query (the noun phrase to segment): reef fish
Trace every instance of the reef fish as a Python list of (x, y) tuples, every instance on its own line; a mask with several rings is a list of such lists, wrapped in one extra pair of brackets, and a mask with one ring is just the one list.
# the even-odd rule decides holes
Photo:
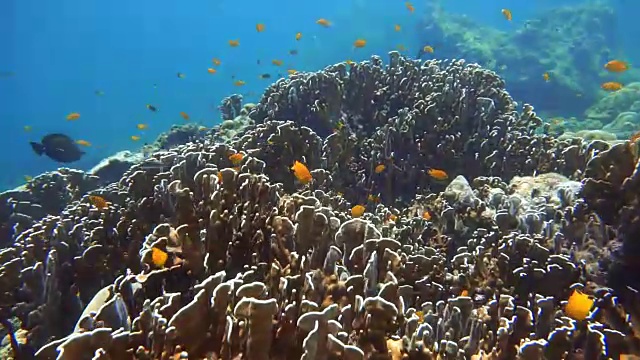
[(104, 198), (100, 196), (94, 195), (92, 195), (87, 198), (89, 198), (89, 202), (97, 208), (99, 209), (103, 209), (109, 206), (108, 205), (108, 204)]
[(507, 9), (502, 9), (501, 12), (505, 19), (509, 21), (512, 21), (512, 14), (511, 10)]
[(611, 72), (615, 72), (617, 73), (627, 71), (629, 67), (627, 63), (623, 61), (619, 60), (612, 60), (608, 62), (604, 65), (605, 69)]
[(76, 112), (75, 112), (67, 115), (66, 118), (68, 121), (72, 121), (76, 120), (80, 118), (80, 114)]
[(29, 142), (34, 152), (39, 155), (45, 155), (58, 162), (65, 163), (70, 163), (79, 160), (86, 152), (81, 151), (75, 142), (71, 138), (63, 134), (56, 133), (52, 134), (49, 134), (43, 137), (40, 143), (34, 142)]
[(594, 300), (587, 295), (575, 289), (568, 299), (567, 303), (564, 310), (565, 314), (566, 314), (573, 319), (580, 321), (585, 319), (589, 315), (590, 311), (594, 304)]
[(236, 153), (229, 156), (229, 159), (233, 165), (237, 166), (238, 165), (241, 163), (244, 157), (245, 156), (241, 153)]
[(326, 19), (322, 18), (321, 18), (316, 21), (316, 24), (318, 24), (324, 27), (329, 27), (331, 26), (331, 22)]
[(256, 24), (256, 31), (259, 32), (263, 32), (265, 29), (265, 25), (263, 23), (260, 23)]
[(360, 205), (356, 205), (351, 209), (351, 213), (353, 217), (360, 217), (364, 214), (366, 209), (364, 206)]
[(312, 176), (307, 167), (302, 163), (296, 160), (291, 168), (292, 172), (293, 170), (294, 175), (302, 184), (306, 184), (310, 182), (312, 180)]
[(356, 48), (362, 48), (366, 46), (367, 41), (364, 39), (358, 39), (354, 41), (353, 46)]
[(448, 175), (444, 170), (436, 169), (428, 169), (427, 172), (429, 176), (438, 181), (443, 181), (447, 180), (449, 176)]
[(302, 34), (303, 33), (300, 32), (296, 33), (295, 38), (298, 42), (302, 37)]
[(617, 91), (621, 89), (622, 89), (623, 85), (621, 83), (617, 82), (606, 82), (601, 85), (601, 88), (607, 91)]
[(374, 172), (377, 174), (382, 173), (385, 169), (386, 168), (384, 164), (380, 164), (378, 165), (374, 168)]

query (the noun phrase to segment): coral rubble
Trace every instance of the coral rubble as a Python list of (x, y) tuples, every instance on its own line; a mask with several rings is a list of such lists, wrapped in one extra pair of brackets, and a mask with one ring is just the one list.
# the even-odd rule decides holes
[[(64, 177), (75, 173), (67, 169), (58, 174), (63, 184), (48, 190), (65, 196), (39, 217), (14, 225), (13, 241), (0, 252), (0, 317), (10, 340), (3, 351), (7, 358), (66, 359), (575, 359), (619, 358), (623, 354), (638, 354), (637, 313), (618, 304), (618, 290), (636, 283), (622, 280), (609, 290), (611, 268), (631, 269), (638, 235), (638, 159), (635, 144), (610, 145), (601, 141), (561, 140), (534, 132), (543, 123), (527, 104), (519, 111), (496, 74), (464, 61), (410, 61), (393, 52), (386, 67), (378, 57), (352, 66), (340, 63), (315, 73), (299, 74), (270, 86), (256, 107), (243, 108), (240, 97), (230, 97), (220, 106), (226, 120), (238, 119), (232, 136), (208, 132), (159, 149), (125, 171), (118, 181), (91, 191), (107, 200), (109, 206), (97, 208), (86, 195), (91, 186)], [(562, 308), (574, 290), (595, 297), (595, 306), (586, 319), (573, 319)], [(289, 168), (295, 160), (307, 164), (314, 180), (307, 184), (296, 181)], [(349, 210), (356, 204), (366, 204), (365, 214), (356, 218)], [(429, 176), (428, 169), (445, 169), (450, 178)], [(42, 190), (32, 188), (28, 194), (35, 197), (56, 179), (47, 179)], [(8, 194), (14, 205), (22, 200), (15, 194)], [(84, 182), (94, 177), (78, 174)]]

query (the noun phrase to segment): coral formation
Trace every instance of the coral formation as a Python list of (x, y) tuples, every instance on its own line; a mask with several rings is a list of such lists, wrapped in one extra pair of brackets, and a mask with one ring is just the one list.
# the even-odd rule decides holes
[[(516, 29), (504, 32), (479, 24), (464, 16), (443, 11), (438, 1), (430, 1), (428, 13), (422, 20), (421, 38), (428, 44), (433, 44), (439, 58), (461, 57), (480, 64), (501, 74), (509, 84), (508, 90), (514, 97), (534, 104), (545, 111), (565, 114), (580, 115), (599, 96), (601, 83), (609, 80), (602, 66), (611, 59), (617, 50), (616, 37), (610, 24), (615, 23), (615, 15), (612, 8), (601, 2), (591, 2), (553, 9), (539, 14)], [(549, 73), (550, 81), (545, 81), (543, 73)]]
[[(83, 193), (73, 193), (54, 213), (17, 228), (10, 245), (0, 251), (0, 318), (9, 335), (7, 357), (47, 359), (508, 359), (615, 358), (638, 351), (637, 312), (617, 305), (618, 291), (602, 287), (610, 281), (608, 269), (628, 265), (636, 251), (633, 239), (638, 237), (638, 190), (637, 150), (632, 143), (611, 146), (604, 141), (561, 140), (533, 131), (543, 123), (528, 105), (518, 112), (501, 79), (491, 72), (460, 61), (418, 63), (393, 54), (387, 67), (377, 58), (355, 65), (338, 64), (315, 73), (299, 74), (273, 84), (246, 117), (238, 96), (222, 104), (226, 120), (245, 116), (236, 136), (221, 143), (213, 132), (155, 152), (125, 171), (118, 181), (93, 191), (108, 201), (106, 208), (95, 207)], [(562, 308), (575, 290), (597, 299), (587, 319), (573, 319)], [(314, 180), (306, 184), (296, 181), (289, 168), (294, 160), (307, 163)], [(379, 190), (381, 197), (367, 201), (365, 214), (355, 218), (349, 209)], [(426, 168), (446, 169), (450, 177), (429, 177)], [(617, 242), (621, 253), (604, 262)], [(387, 165), (380, 173), (373, 170), (380, 163)]]

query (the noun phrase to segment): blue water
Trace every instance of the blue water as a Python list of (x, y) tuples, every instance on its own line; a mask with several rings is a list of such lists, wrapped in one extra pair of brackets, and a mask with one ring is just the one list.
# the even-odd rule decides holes
[[(419, 46), (416, 27), (427, 0), (413, 1), (415, 12), (410, 14), (401, 0), (250, 1), (210, 0), (175, 1), (123, 0), (100, 1), (72, 0), (59, 1), (3, 0), (0, 6), (0, 72), (15, 72), (0, 79), (0, 189), (14, 187), (23, 182), (24, 175), (34, 175), (58, 168), (58, 164), (47, 158), (35, 156), (28, 144), (51, 132), (61, 132), (93, 143), (83, 159), (71, 166), (87, 170), (103, 158), (120, 150), (137, 148), (174, 124), (185, 123), (179, 112), (188, 112), (192, 121), (209, 127), (220, 121), (216, 107), (223, 97), (236, 92), (244, 93), (249, 101), (257, 101), (260, 93), (280, 73), (285, 75), (288, 68), (299, 70), (316, 70), (338, 61), (367, 59), (372, 54), (384, 55), (401, 43), (414, 55)], [(449, 11), (464, 14), (484, 24), (507, 31), (540, 12), (555, 6), (580, 3), (585, 1), (534, 0), (494, 0), (490, 1), (446, 0), (444, 7)], [(634, 1), (612, 0), (620, 15), (615, 25), (622, 41), (629, 44), (628, 59), (640, 58), (632, 42), (640, 33), (631, 14), (640, 12), (640, 4)], [(514, 13), (513, 23), (506, 22), (499, 11), (506, 7)], [(214, 57), (223, 61), (216, 74), (207, 73)], [(365, 38), (368, 42), (366, 48), (354, 49), (352, 45), (356, 38)], [(333, 22), (332, 28), (322, 28), (314, 22), (321, 17)], [(66, 115), (73, 112), (82, 114), (78, 121), (66, 121)], [(260, 80), (258, 75), (269, 72), (275, 77), (270, 80)], [(265, 23), (266, 31), (256, 33), (255, 23)], [(285, 63), (281, 68), (271, 64), (271, 59), (281, 59)], [(234, 86), (232, 76), (247, 83), (242, 87)], [(240, 46), (232, 49), (227, 42), (239, 38)], [(150, 124), (143, 133), (135, 128), (138, 123)], [(155, 114), (146, 108), (147, 103), (160, 109)], [(288, 55), (289, 49), (298, 49), (299, 56)], [(302, 32), (303, 37), (299, 42), (294, 39), (296, 32)], [(143, 138), (137, 143), (129, 138), (138, 134)], [(401, 24), (402, 31), (394, 32), (394, 24)], [(177, 78), (178, 71), (187, 75), (184, 79)], [(96, 96), (95, 90), (104, 91), (104, 96)], [(24, 131), (24, 125), (32, 126), (32, 131)]]

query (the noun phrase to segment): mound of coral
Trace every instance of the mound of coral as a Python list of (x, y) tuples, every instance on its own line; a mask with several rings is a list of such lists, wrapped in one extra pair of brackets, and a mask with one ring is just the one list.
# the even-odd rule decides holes
[[(519, 111), (497, 74), (463, 61), (411, 61), (391, 52), (387, 66), (377, 57), (355, 65), (337, 64), (318, 72), (297, 74), (269, 86), (258, 105), (243, 107), (239, 96), (230, 97), (220, 106), (225, 118), (240, 123), (155, 152), (125, 171), (118, 181), (83, 194), (70, 193), (58, 210), (15, 230), (11, 244), (0, 251), (0, 321), (8, 332), (3, 358), (78, 359), (584, 359), (614, 358), (638, 352), (638, 311), (633, 306), (632, 279), (617, 278), (614, 289), (605, 288), (613, 274), (635, 269), (632, 260), (637, 252), (639, 183), (637, 148), (630, 142), (612, 147), (601, 141), (561, 140), (534, 130), (544, 124), (527, 104)], [(595, 308), (586, 319), (572, 319), (562, 309), (572, 291), (579, 290), (595, 298)], [(309, 166), (313, 180), (305, 185), (289, 171), (294, 160)], [(356, 203), (366, 207), (363, 217), (349, 211)], [(232, 129), (235, 136), (223, 142), (218, 132)], [(87, 195), (103, 197), (108, 206), (98, 205)], [(449, 176), (431, 177), (428, 169), (438, 169)]]

